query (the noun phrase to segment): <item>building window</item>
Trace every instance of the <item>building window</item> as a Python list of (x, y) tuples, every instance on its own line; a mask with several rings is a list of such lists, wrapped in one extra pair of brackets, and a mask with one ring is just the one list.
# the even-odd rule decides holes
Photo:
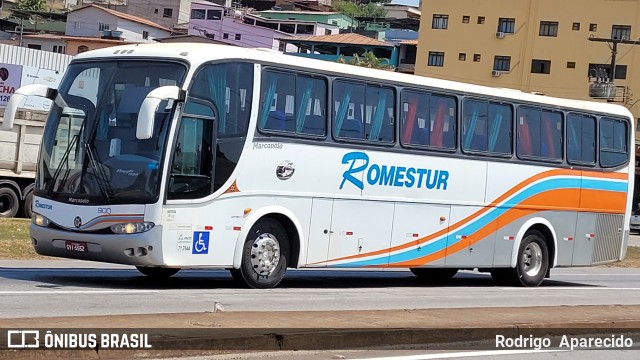
[(478, 24), (484, 24), (485, 22), (485, 17), (483, 16), (478, 16), (477, 21)]
[(155, 8), (154, 10), (154, 14), (158, 14), (159, 13), (159, 9)]
[(171, 8), (164, 8), (163, 11), (163, 17), (167, 18), (171, 18), (173, 14), (173, 9)]
[(558, 22), (550, 21), (541, 21), (540, 24), (539, 36), (544, 36), (557, 37), (558, 27)]
[(629, 40), (631, 37), (631, 26), (625, 25), (613, 25), (612, 27), (612, 31), (611, 38), (614, 39), (618, 39), (623, 40), (621, 39)]
[(53, 52), (58, 53), (64, 53), (64, 46), (62, 46), (54, 45), (53, 48)]
[(436, 14), (433, 15), (432, 25), (432, 29), (447, 29), (448, 27), (448, 15)]
[(572, 30), (576, 30), (574, 31), (580, 30), (580, 23), (578, 22), (574, 22), (572, 26)]
[(81, 23), (76, 21), (75, 23), (74, 21), (74, 29), (77, 30), (81, 28)]
[(474, 54), (474, 56), (473, 61), (476, 62), (480, 62), (481, 58), (481, 55), (479, 54)]
[(515, 29), (515, 19), (513, 18), (499, 18), (498, 32), (507, 33), (514, 33)]
[(79, 46), (78, 45), (77, 52), (78, 54), (81, 53), (88, 51), (90, 49), (87, 46), (83, 45)]
[(329, 29), (325, 29), (324, 35), (331, 35), (331, 30)]
[[(589, 63), (588, 77), (597, 77), (609, 79), (610, 75), (611, 65), (609, 64), (601, 64)], [(622, 79), (626, 79), (627, 65), (616, 65), (615, 70), (614, 78), (622, 80)]]
[(567, 62), (567, 68), (575, 69), (576, 63), (574, 62)]
[(41, 45), (31, 44), (27, 44), (27, 48), (32, 49), (41, 50)]
[(510, 71), (510, 63), (511, 57), (509, 56), (495, 56), (494, 61), (493, 70), (501, 71), (505, 71), (506, 72)]
[(221, 20), (222, 16), (222, 11), (220, 10), (207, 10), (207, 15), (206, 19), (209, 20)]
[(463, 16), (462, 21), (462, 23), (469, 23), (470, 21), (470, 16)]
[(99, 31), (103, 31), (108, 30), (110, 29), (110, 25), (109, 24), (99, 23)]
[(235, 34), (235, 40), (241, 40), (241, 34)]
[(466, 61), (466, 53), (459, 53), (459, 61)]
[(229, 34), (227, 33), (223, 33), (223, 39), (228, 39), (229, 38)]
[(338, 25), (338, 21), (336, 20), (332, 20), (331, 23), (333, 25)]
[(143, 31), (142, 34), (143, 39), (147, 40), (149, 36), (149, 32), (147, 31)]
[(594, 32), (598, 31), (597, 30), (597, 24), (593, 23), (591, 23), (589, 27), (589, 31)]
[(444, 52), (429, 52), (428, 59), (428, 66), (431, 66), (442, 67), (444, 63)]
[(206, 14), (206, 10), (204, 9), (192, 9), (191, 12), (191, 19), (202, 20), (200, 19), (205, 19)]
[(532, 59), (531, 73), (548, 74), (550, 73), (550, 68), (551, 62), (550, 60), (546, 60)]

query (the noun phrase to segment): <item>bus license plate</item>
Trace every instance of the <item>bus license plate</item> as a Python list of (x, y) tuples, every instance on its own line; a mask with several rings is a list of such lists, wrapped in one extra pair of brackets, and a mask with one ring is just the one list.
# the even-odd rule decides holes
[(65, 241), (65, 247), (67, 251), (82, 252), (86, 252), (87, 250), (87, 244), (84, 242), (69, 241)]

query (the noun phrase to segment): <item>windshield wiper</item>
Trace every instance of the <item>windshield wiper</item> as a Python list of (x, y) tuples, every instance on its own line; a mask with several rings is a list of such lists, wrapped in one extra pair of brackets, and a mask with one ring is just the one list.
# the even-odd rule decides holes
[(96, 181), (101, 192), (105, 199), (106, 199), (109, 203), (113, 194), (113, 191), (109, 182), (108, 177), (104, 170), (103, 165), (99, 161), (91, 148), (91, 144), (85, 144), (86, 151), (89, 161), (91, 165), (94, 170), (94, 174), (96, 178)]
[(69, 154), (71, 153), (71, 149), (75, 146), (78, 141), (79, 135), (75, 134), (69, 144), (62, 157), (60, 162), (60, 166), (58, 167), (53, 175), (48, 191), (48, 195), (51, 196), (54, 190), (57, 179), (61, 172), (63, 167), (67, 169), (64, 176), (60, 183), (58, 190), (59, 192), (61, 186), (66, 182), (69, 175), (71, 169), (69, 168), (68, 163)]

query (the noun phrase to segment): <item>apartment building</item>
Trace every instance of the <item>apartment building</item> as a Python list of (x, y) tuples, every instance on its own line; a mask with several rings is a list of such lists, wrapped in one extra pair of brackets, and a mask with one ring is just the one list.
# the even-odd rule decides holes
[(640, 38), (640, 0), (455, 0), (423, 0), (422, 14), (415, 69), (415, 74), (491, 86), (509, 88), (567, 98), (590, 99), (590, 85), (599, 77), (604, 84), (611, 75), (612, 43), (589, 41), (594, 38), (625, 40), (617, 45), (616, 64), (614, 77), (615, 93), (611, 98), (598, 101), (614, 101), (629, 108), (636, 118), (640, 116), (640, 77), (640, 52), (640, 44), (630, 44)]

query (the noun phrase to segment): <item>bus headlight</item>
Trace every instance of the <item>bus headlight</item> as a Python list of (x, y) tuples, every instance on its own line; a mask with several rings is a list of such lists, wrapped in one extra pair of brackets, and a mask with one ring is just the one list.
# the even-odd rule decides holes
[(46, 217), (42, 215), (37, 213), (33, 213), (32, 218), (32, 223), (39, 226), (43, 227), (47, 227), (50, 223), (50, 220)]
[(151, 222), (137, 222), (135, 223), (124, 223), (113, 225), (110, 227), (113, 233), (120, 234), (129, 234), (140, 233), (148, 231), (152, 229), (156, 225)]

